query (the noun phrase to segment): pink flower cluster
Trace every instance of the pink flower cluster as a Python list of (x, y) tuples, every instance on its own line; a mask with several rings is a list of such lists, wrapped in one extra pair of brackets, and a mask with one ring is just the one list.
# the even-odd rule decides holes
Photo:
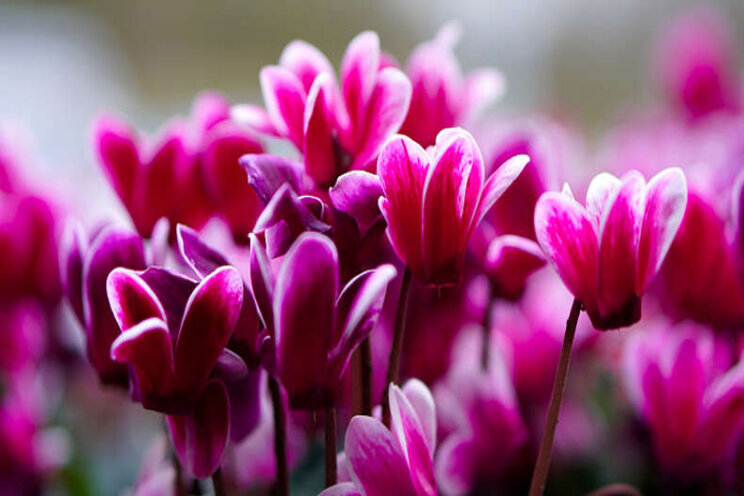
[[(108, 113), (93, 122), (92, 145), (96, 161), (130, 219), (127, 226), (105, 218), (86, 226), (41, 188), (18, 178), (25, 153), (11, 147), (15, 140), (0, 134), (0, 368), (0, 490), (35, 495), (67, 460), (71, 441), (54, 425), (65, 421), (54, 384), (76, 384), (94, 370), (98, 386), (161, 417), (169, 442), (160, 436), (145, 457), (132, 494), (183, 494), (210, 476), (215, 495), (259, 492), (285, 495), (302, 484), (325, 496), (511, 493), (586, 492), (620, 481), (648, 492), (726, 491), (744, 485), (744, 184), (744, 117), (740, 103), (744, 82), (737, 78), (725, 23), (706, 9), (679, 18), (662, 34), (654, 63), (665, 102), (628, 115), (606, 133), (594, 155), (575, 126), (548, 115), (483, 117), (483, 111), (506, 91), (502, 75), (488, 67), (464, 75), (453, 52), (460, 32), (449, 24), (401, 64), (382, 49), (377, 33), (362, 32), (349, 43), (338, 71), (319, 49), (301, 40), (288, 43), (277, 62), (259, 72), (263, 103), (233, 104), (214, 91), (198, 95), (187, 119), (174, 118), (153, 138)], [(78, 350), (65, 332), (72, 322), (84, 339)], [(324, 440), (324, 464), (313, 453)], [(58, 307), (64, 295), (67, 317)]]

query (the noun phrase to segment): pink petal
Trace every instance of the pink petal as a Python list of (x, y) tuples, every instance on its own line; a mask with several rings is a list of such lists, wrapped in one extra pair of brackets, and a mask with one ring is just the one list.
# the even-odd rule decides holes
[(117, 194), (125, 205), (130, 205), (133, 198), (141, 167), (135, 132), (123, 121), (113, 116), (105, 115), (98, 118), (93, 125), (94, 131), (94, 145), (98, 160), (102, 165), (107, 176)]
[(436, 445), (436, 435), (437, 431), (436, 414), (434, 399), (430, 391), (423, 382), (417, 379), (410, 379), (403, 385), (402, 392), (410, 403), (419, 421), (426, 441), (431, 455), (433, 456)]
[(267, 111), (262, 107), (256, 105), (246, 104), (232, 106), (230, 113), (232, 120), (238, 124), (245, 126), (250, 129), (262, 134), (275, 137), (281, 137), (282, 134), (276, 129)]
[(416, 411), (403, 393), (398, 387), (393, 385), (389, 390), (391, 421), (391, 430), (398, 440), (406, 458), (413, 481), (419, 495), (437, 495), (432, 456), (432, 451), (427, 441), (427, 436)]
[(417, 490), (413, 484), (406, 461), (397, 440), (390, 431), (377, 420), (370, 417), (356, 416), (350, 420), (345, 439), (345, 452), (352, 469), (352, 477), (356, 486), (363, 489), (366, 496), (388, 496), (392, 494), (404, 496), (418, 496)]
[(137, 376), (138, 384), (142, 394), (143, 407), (159, 409), (163, 406), (157, 403), (157, 398), (166, 395), (171, 391), (174, 375), (174, 364), (171, 338), (166, 323), (157, 318), (149, 318), (125, 330), (111, 345), (111, 357), (118, 362), (132, 365)]
[(659, 270), (681, 224), (687, 204), (687, 189), (685, 176), (680, 168), (669, 168), (659, 173), (650, 180), (646, 188), (646, 198), (638, 250), (638, 270), (636, 292), (641, 295), (646, 289), (653, 278)]
[(725, 374), (716, 379), (709, 387), (706, 392), (704, 401), (707, 408), (706, 416), (702, 425), (702, 432), (699, 436), (703, 444), (702, 449), (706, 456), (706, 461), (712, 465), (720, 462), (725, 457), (731, 453), (733, 446), (740, 438), (744, 425), (744, 364), (740, 363)]
[(598, 231), (601, 221), (603, 213), (607, 210), (610, 202), (614, 201), (622, 186), (621, 180), (609, 173), (604, 172), (595, 176), (590, 183), (586, 195), (586, 210), (595, 223)]
[(354, 152), (354, 160), (350, 168), (368, 170), (373, 167), (374, 161), (388, 138), (399, 130), (406, 116), (410, 103), (412, 91), (410, 81), (400, 70), (393, 68), (385, 68), (378, 74), (365, 114), (359, 115), (360, 121), (352, 120), (356, 138), (352, 148)]
[(486, 182), (483, 189), (482, 198), (475, 219), (476, 223), (480, 221), (512, 183), (516, 180), (529, 162), (530, 158), (526, 155), (516, 155), (505, 162), (493, 173), (489, 177)]
[(334, 304), (338, 293), (339, 279), (338, 254), (335, 246), (327, 237), (314, 233), (305, 233), (298, 238), (284, 259), (277, 278), (273, 307), (277, 356), (277, 369), (282, 382), (290, 397), (292, 408), (311, 408), (318, 406), (313, 402), (325, 400), (324, 395), (331, 392), (322, 390), (334, 326)]
[(267, 111), (275, 128), (282, 134), (287, 136), (298, 148), (302, 149), (303, 135), (303, 115), (305, 104), (306, 94), (302, 84), (293, 73), (283, 67), (275, 66), (268, 66), (261, 69), (260, 78), (261, 87)]
[(304, 41), (296, 40), (289, 43), (284, 49), (280, 57), (279, 65), (289, 70), (298, 78), (306, 92), (309, 92), (312, 85), (317, 76), (322, 73), (327, 73), (333, 76), (334, 70), (330, 63), (323, 53), (314, 46)]
[(596, 307), (595, 297), (597, 290), (598, 264), (598, 240), (592, 221), (587, 213), (576, 201), (562, 193), (549, 192), (542, 195), (535, 206), (535, 230), (537, 239), (547, 258), (555, 267), (563, 282), (575, 297), (588, 309)]
[(610, 199), (603, 210), (600, 226), (599, 281), (599, 295), (598, 302), (600, 314), (609, 315), (622, 311), (626, 304), (635, 297), (636, 264), (642, 217), (645, 182), (639, 173), (631, 173), (623, 177), (621, 187), (614, 197)]
[(436, 475), (440, 488), (444, 494), (456, 496), (469, 494), (477, 477), (477, 466), (478, 462), (471, 438), (464, 434), (453, 434), (448, 437), (439, 448), (436, 461)]
[(356, 488), (353, 483), (349, 482), (340, 483), (330, 487), (322, 491), (318, 496), (363, 496)]
[(196, 478), (206, 478), (212, 475), (219, 465), (227, 444), (230, 421), (229, 410), (229, 403), (225, 387), (220, 381), (211, 381), (206, 388), (191, 413), (184, 415), (169, 415), (167, 419), (175, 451), (188, 474)]
[(504, 235), (494, 239), (489, 246), (486, 256), (486, 269), (492, 284), (499, 295), (505, 298), (518, 298), (524, 291), (527, 278), (533, 273), (544, 266), (546, 262), (545, 256), (537, 243), (526, 238), (510, 235)]
[(388, 235), (394, 250), (400, 259), (415, 273), (421, 271), (421, 242), (423, 191), (429, 165), (429, 157), (419, 145), (405, 137), (397, 137), (390, 140), (379, 155), (377, 173), (380, 178), (385, 196), (379, 203), (380, 209), (388, 225)]
[(217, 360), (230, 338), (240, 315), (243, 299), (243, 285), (240, 276), (233, 267), (222, 267), (200, 282), (192, 294), (187, 304), (175, 348), (175, 366), (178, 389), (189, 393), (198, 392), (203, 388)]
[(106, 289), (112, 312), (122, 331), (126, 330), (149, 318), (157, 318), (166, 323), (166, 313), (156, 295), (153, 291), (137, 273), (131, 270), (120, 268), (116, 268), (109, 274), (106, 285)]
[(477, 116), (485, 108), (501, 99), (506, 91), (506, 80), (501, 72), (493, 68), (481, 68), (475, 70), (468, 75), (465, 80), (465, 95), (462, 114), (460, 118), (463, 122), (467, 122)]
[(380, 217), (380, 211), (378, 205), (379, 199), (383, 194), (381, 182), (377, 175), (364, 171), (351, 171), (340, 176), (333, 187), (329, 191), (330, 199), (334, 207), (351, 216), (357, 223), (360, 233), (366, 233), (369, 229)]
[(230, 115), (230, 103), (224, 96), (219, 93), (212, 91), (207, 91), (199, 94), (195, 99), (191, 111), (191, 121), (194, 128), (201, 132), (206, 132), (221, 122), (228, 120)]
[(334, 142), (334, 134), (331, 93), (332, 93), (331, 78), (327, 73), (322, 73), (315, 81), (308, 95), (303, 118), (303, 139), (304, 165), (306, 173), (314, 180), (317, 185), (323, 186), (332, 184), (337, 174), (336, 144)]
[(422, 253), (425, 258), (426, 282), (441, 284), (458, 282), (466, 243), (479, 205), (484, 184), (484, 167), (482, 157), (473, 137), (464, 130), (451, 129), (442, 131), (438, 137), (432, 166), (428, 170), (423, 196), (423, 204)]
[(342, 62), (340, 75), (343, 96), (349, 116), (350, 122), (355, 125), (364, 119), (368, 103), (372, 94), (379, 68), (380, 52), (380, 42), (377, 34), (370, 31), (365, 31), (356, 36), (349, 44)]

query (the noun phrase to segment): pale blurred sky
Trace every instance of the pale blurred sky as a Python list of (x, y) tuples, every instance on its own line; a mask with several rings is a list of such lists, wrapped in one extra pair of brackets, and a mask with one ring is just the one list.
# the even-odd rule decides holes
[[(593, 0), (447, 0), (309, 1), (263, 0), (252, 1), (150, 0), (109, 1), (79, 0), (75, 1), (30, 1), (0, 4), (0, 118), (22, 121), (34, 137), (45, 179), (107, 195), (100, 175), (91, 162), (87, 132), (90, 119), (100, 110), (117, 110), (149, 131), (170, 114), (187, 112), (191, 99), (200, 90), (210, 88), (223, 91), (235, 101), (259, 101), (258, 72), (261, 66), (275, 62), (286, 42), (300, 37), (318, 46), (337, 65), (348, 41), (362, 29), (379, 31), (383, 47), (403, 62), (415, 44), (432, 36), (444, 22), (454, 19), (461, 23), (464, 35), (457, 51), (465, 70), (488, 64), (503, 70), (510, 87), (501, 109), (559, 109), (592, 131), (609, 120), (620, 106), (639, 105), (648, 95), (649, 52), (657, 27), (693, 2), (662, 0), (597, 1)], [(744, 25), (744, 3), (740, 0), (710, 1), (731, 21), (741, 46), (740, 26)]]

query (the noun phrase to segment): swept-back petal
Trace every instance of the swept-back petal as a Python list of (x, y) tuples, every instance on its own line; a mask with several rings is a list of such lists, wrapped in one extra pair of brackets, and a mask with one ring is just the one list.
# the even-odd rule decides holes
[(486, 214), (501, 196), (517, 178), (528, 164), (530, 159), (527, 155), (521, 154), (513, 157), (504, 162), (496, 171), (489, 176), (484, 186), (481, 201), (478, 207), (478, 212), (474, 218), (475, 223), (479, 222)]
[(366, 31), (357, 35), (349, 44), (342, 61), (340, 74), (342, 91), (343, 96), (352, 126), (363, 119), (367, 105), (372, 94), (380, 62), (380, 43), (378, 35), (371, 31)]
[(364, 171), (351, 171), (340, 176), (333, 187), (329, 191), (330, 200), (335, 208), (350, 215), (355, 221), (361, 233), (365, 233), (377, 220), (380, 216), (378, 201), (383, 194), (381, 182), (377, 175)]
[(302, 84), (294, 74), (287, 69), (279, 66), (267, 66), (261, 70), (259, 78), (267, 111), (275, 128), (282, 134), (286, 135), (298, 148), (302, 149), (303, 125), (303, 116), (305, 104), (306, 94)]
[(683, 171), (678, 168), (669, 168), (659, 173), (650, 180), (646, 188), (646, 196), (638, 250), (638, 259), (636, 285), (637, 294), (642, 294), (659, 270), (681, 224), (687, 204), (687, 188), (686, 181)]
[(182, 224), (178, 224), (176, 229), (177, 233), (177, 241), (180, 254), (182, 258), (191, 268), (198, 278), (203, 278), (217, 269), (222, 266), (229, 265), (226, 259), (223, 255), (203, 241), (196, 231)]
[(110, 115), (102, 115), (93, 123), (94, 147), (99, 161), (102, 165), (107, 176), (117, 194), (125, 205), (129, 205), (133, 198), (141, 166), (135, 132), (124, 122), (118, 118)]
[(305, 171), (315, 182), (318, 186), (325, 187), (332, 184), (338, 172), (338, 160), (336, 154), (337, 145), (334, 141), (334, 122), (331, 102), (333, 89), (331, 78), (327, 73), (322, 73), (315, 81), (309, 92), (304, 111), (303, 122), (303, 151)]
[(188, 301), (197, 284), (194, 280), (160, 267), (151, 267), (138, 274), (141, 278), (155, 294), (166, 315), (166, 321), (171, 331), (172, 337), (175, 343), (177, 337), (177, 333), (180, 327), (183, 315)]
[(367, 416), (355, 416), (350, 420), (345, 439), (345, 452), (352, 470), (352, 477), (356, 486), (362, 488), (366, 496), (386, 496), (393, 494), (404, 496), (418, 496), (417, 490), (413, 483), (405, 457), (397, 440), (390, 431), (377, 420)]
[(122, 268), (117, 268), (109, 273), (106, 285), (107, 294), (112, 312), (122, 331), (124, 331), (145, 320), (154, 317), (167, 323), (166, 312), (154, 292), (141, 277), (137, 272)]
[(422, 432), (429, 448), (430, 454), (433, 456), (436, 445), (436, 437), (437, 429), (435, 404), (434, 399), (430, 391), (423, 382), (417, 379), (409, 379), (403, 386), (402, 391), (414, 410), (422, 428)]
[(334, 304), (339, 290), (339, 271), (337, 250), (329, 238), (315, 233), (304, 233), (297, 240), (287, 254), (278, 274), (274, 296), (273, 310), (276, 329), (277, 368), (282, 382), (288, 393), (293, 407), (302, 408), (316, 406), (313, 402), (326, 399), (317, 397), (327, 392), (321, 389), (327, 365), (327, 355), (330, 349), (334, 323)]
[(242, 156), (239, 160), (240, 165), (245, 169), (248, 182), (253, 188), (263, 203), (267, 204), (282, 185), (288, 183), (295, 192), (300, 194), (302, 190), (302, 170), (300, 164), (283, 157), (266, 154), (248, 154)]
[(541, 196), (535, 207), (535, 230), (537, 239), (548, 260), (553, 264), (564, 283), (573, 294), (587, 309), (596, 308), (595, 296), (597, 291), (598, 259), (599, 255), (598, 240), (592, 221), (586, 211), (573, 199), (562, 193), (548, 192)]
[(175, 349), (175, 369), (178, 390), (195, 394), (203, 388), (220, 354), (228, 342), (240, 315), (243, 301), (243, 283), (237, 271), (231, 267), (222, 267), (200, 282), (187, 303)]
[(598, 233), (603, 213), (607, 208), (610, 203), (614, 201), (622, 186), (620, 179), (611, 174), (606, 172), (602, 172), (594, 177), (590, 183), (586, 195), (586, 209), (589, 215), (596, 224)]
[(279, 65), (294, 73), (301, 83), (306, 92), (309, 92), (311, 86), (318, 75), (322, 73), (326, 73), (333, 75), (334, 71), (332, 66), (326, 57), (321, 51), (311, 44), (301, 40), (294, 40), (285, 47), (280, 57)]

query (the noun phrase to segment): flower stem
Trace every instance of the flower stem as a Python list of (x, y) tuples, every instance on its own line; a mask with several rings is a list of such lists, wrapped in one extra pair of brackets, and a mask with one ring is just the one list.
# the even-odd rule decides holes
[(224, 484), (224, 480), (222, 471), (219, 466), (212, 475), (212, 479), (215, 495), (216, 496), (226, 496), (226, 492)]
[(577, 324), (581, 309), (581, 304), (578, 300), (574, 300), (567, 322), (557, 371), (555, 377), (547, 414), (545, 430), (541, 442), (529, 492), (529, 496), (539, 496), (543, 494), (547, 478), (555, 433), (562, 400), (565, 389), (571, 350)]
[(489, 282), (488, 287), (488, 297), (485, 312), (483, 323), (483, 332), (481, 354), (481, 366), (484, 371), (487, 370), (490, 360), (490, 336), (491, 324), (492, 310), (494, 298), (494, 293), (493, 288)]
[(383, 422), (385, 426), (390, 427), (390, 413), (388, 395), (388, 391), (390, 384), (398, 381), (404, 333), (404, 326), (406, 318), (412, 275), (407, 266), (403, 274), (397, 310), (395, 318), (392, 343), (389, 358), (384, 391), (381, 401)]
[(370, 339), (368, 336), (362, 342), (360, 346), (360, 370), (361, 402), (361, 415), (372, 416), (372, 355)]
[(334, 405), (330, 405), (325, 407), (325, 487), (331, 487), (337, 483), (337, 459), (336, 422), (336, 409)]
[(273, 408), (274, 430), (274, 442), (276, 461), (276, 471), (277, 477), (275, 494), (278, 496), (287, 496), (289, 493), (289, 477), (286, 448), (286, 423), (284, 405), (282, 397), (280, 384), (275, 377), (269, 375), (269, 385)]

